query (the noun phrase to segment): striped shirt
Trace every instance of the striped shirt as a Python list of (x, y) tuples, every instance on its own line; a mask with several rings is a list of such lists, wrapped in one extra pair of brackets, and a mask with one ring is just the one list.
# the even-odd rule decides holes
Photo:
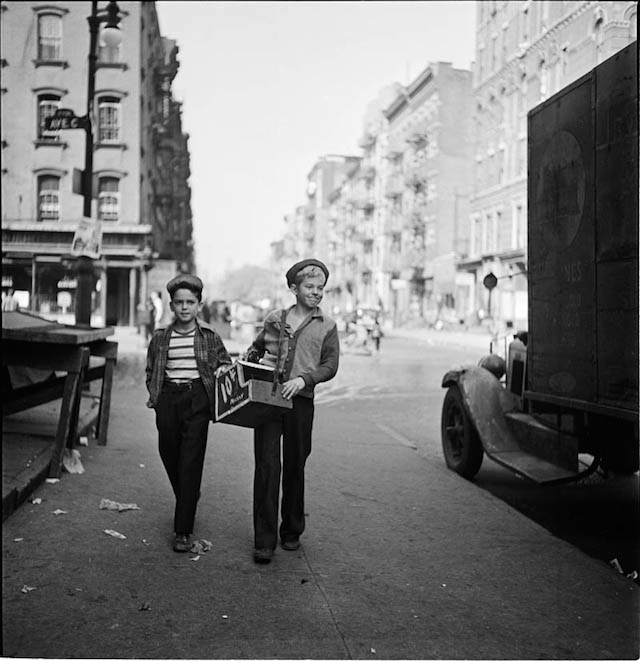
[(196, 361), (194, 344), (196, 328), (189, 332), (183, 334), (174, 329), (171, 334), (168, 351), (165, 373), (166, 378), (173, 382), (183, 383), (196, 379), (200, 377)]

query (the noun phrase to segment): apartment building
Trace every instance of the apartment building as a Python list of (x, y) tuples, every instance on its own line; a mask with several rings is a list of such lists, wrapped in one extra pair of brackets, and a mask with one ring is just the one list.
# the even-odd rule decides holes
[(385, 130), (387, 167), (381, 180), (386, 200), (382, 214), (382, 303), (396, 325), (421, 320), (432, 323), (454, 311), (460, 283), (455, 270), (455, 262), (466, 253), (468, 241), (467, 215), (471, 185), (471, 71), (454, 68), (450, 63), (440, 62), (428, 65), (407, 87), (402, 89), (384, 112), (388, 123)]
[[(192, 257), (188, 143), (181, 126), (180, 105), (172, 97), (171, 82), (178, 68), (176, 43), (161, 36), (154, 2), (118, 2), (122, 44), (115, 48), (99, 46), (92, 120), (94, 133), (92, 217), (100, 219), (103, 229), (102, 258), (96, 262), (95, 289), (92, 296), (92, 324), (129, 325), (136, 322), (136, 307), (147, 294), (149, 273), (160, 273), (163, 284), (180, 266), (190, 268)], [(72, 322), (77, 282), (70, 253), (73, 235), (83, 214), (83, 200), (77, 182), (85, 161), (85, 132), (81, 130), (45, 131), (45, 119), (59, 108), (70, 108), (78, 117), (86, 114), (87, 102), (90, 2), (1, 2), (2, 117), (2, 287), (16, 289), (23, 305), (37, 313)], [(104, 13), (107, 2), (99, 2), (99, 13)]]
[[(460, 316), (480, 313), (524, 328), (527, 323), (527, 114), (529, 110), (637, 38), (637, 4), (631, 1), (611, 2), (576, 1), (482, 1), (477, 2), (476, 53), (473, 76), (473, 187), (471, 199), (468, 256), (458, 264), (461, 285), (457, 305)], [(498, 284), (492, 294), (490, 311), (488, 291), (481, 283), (490, 271), (498, 278)]]

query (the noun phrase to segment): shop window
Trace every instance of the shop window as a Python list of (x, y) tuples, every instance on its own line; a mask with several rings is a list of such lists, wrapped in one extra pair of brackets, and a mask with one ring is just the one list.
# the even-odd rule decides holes
[(42, 175), (38, 177), (38, 221), (58, 221), (60, 218), (60, 200), (59, 196), (60, 184), (60, 177), (53, 175)]
[(38, 140), (59, 141), (59, 132), (55, 131), (50, 132), (45, 130), (45, 120), (49, 117), (55, 114), (56, 110), (60, 107), (60, 98), (58, 95), (50, 94), (43, 94), (38, 96)]
[(98, 211), (99, 219), (103, 221), (118, 221), (120, 216), (120, 204), (119, 179), (115, 177), (101, 177), (99, 180)]
[(39, 60), (60, 60), (62, 56), (62, 16), (46, 13), (38, 15), (38, 51), (37, 55)]
[(105, 96), (98, 99), (98, 142), (104, 144), (114, 144), (121, 142), (121, 103), (120, 99), (116, 97)]

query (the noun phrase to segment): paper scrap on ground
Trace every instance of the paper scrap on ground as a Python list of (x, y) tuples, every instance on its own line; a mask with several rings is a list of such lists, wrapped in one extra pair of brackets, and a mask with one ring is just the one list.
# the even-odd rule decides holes
[(74, 474), (80, 474), (84, 473), (84, 468), (80, 460), (81, 455), (79, 451), (75, 449), (70, 450), (65, 448), (62, 460), (63, 466), (67, 472)]
[(140, 508), (134, 503), (120, 503), (109, 499), (103, 498), (100, 503), (99, 508), (101, 509), (116, 510), (120, 512), (130, 510), (139, 510)]
[(69, 512), (61, 509), (57, 509), (52, 512), (55, 515), (61, 515), (66, 514)]
[(27, 593), (31, 591), (36, 590), (37, 588), (24, 585), (22, 589), (21, 588), (21, 592), (26, 594)]
[(37, 497), (39, 498), (34, 498), (30, 501), (33, 503), (31, 504), (38, 505), (42, 503), (42, 498)]
[(13, 542), (21, 542), (25, 539), (22, 537), (17, 537), (19, 538), (14, 538)]
[(50, 484), (54, 484), (59, 482), (60, 481), (59, 478), (46, 478), (46, 483)]
[(203, 539), (201, 540), (194, 541), (191, 547), (190, 552), (200, 555), (207, 552), (211, 550), (213, 544), (207, 540)]
[(110, 529), (105, 529), (103, 532), (106, 534), (119, 539), (126, 539), (126, 536), (114, 530)]

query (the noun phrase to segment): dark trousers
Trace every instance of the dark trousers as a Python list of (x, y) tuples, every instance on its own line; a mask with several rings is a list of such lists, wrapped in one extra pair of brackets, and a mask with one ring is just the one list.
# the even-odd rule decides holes
[[(306, 460), (310, 453), (314, 412), (314, 404), (313, 399), (297, 395), (292, 401), (294, 407), (277, 420), (268, 422), (254, 430), (254, 451), (255, 463), (253, 508), (254, 520), (255, 548), (276, 549), (278, 533), (278, 507), (281, 473), (282, 472), (282, 497), (280, 537), (283, 542), (297, 539), (305, 529), (304, 504), (304, 471)], [(281, 472), (280, 440), (282, 436), (282, 470)]]
[(174, 532), (184, 534), (192, 534), (197, 504), (200, 494), (200, 489), (210, 416), (209, 401), (202, 382), (198, 380), (191, 387), (164, 384), (156, 409), (156, 423), (159, 434), (159, 453), (172, 486), (176, 499), (174, 519)]

